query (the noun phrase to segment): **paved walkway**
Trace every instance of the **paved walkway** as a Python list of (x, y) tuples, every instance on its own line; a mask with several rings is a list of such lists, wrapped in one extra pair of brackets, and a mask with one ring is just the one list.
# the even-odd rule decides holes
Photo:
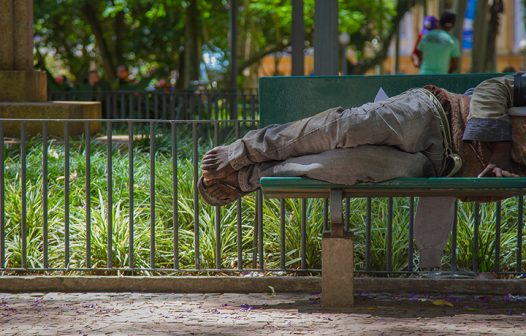
[(356, 295), (356, 306), (345, 312), (321, 310), (318, 296), (307, 294), (174, 294), (102, 293), (74, 294), (51, 293), (47, 294), (0, 294), (0, 335), (210, 335), (293, 334), (328, 335), (515, 335), (526, 335), (526, 297), (493, 297), (457, 296), (453, 297), (423, 296)]

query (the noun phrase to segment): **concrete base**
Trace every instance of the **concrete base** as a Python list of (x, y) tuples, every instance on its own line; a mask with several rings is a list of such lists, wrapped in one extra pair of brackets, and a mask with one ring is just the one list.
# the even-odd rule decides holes
[(47, 102), (47, 77), (45, 72), (37, 71), (0, 71), (0, 102)]
[[(101, 119), (101, 107), (99, 102), (56, 102), (34, 103), (12, 103), (0, 102), (0, 119)], [(4, 136), (20, 138), (20, 121), (3, 121)], [(59, 122), (48, 122), (48, 133), (50, 137), (64, 137), (64, 121)], [(42, 133), (43, 123), (35, 121), (26, 121), (26, 134), (30, 136)], [(72, 135), (84, 133), (86, 123), (82, 122), (69, 121), (69, 134)], [(91, 134), (95, 134), (99, 132), (101, 127), (100, 122), (92, 120), (89, 124)]]
[[(155, 292), (178, 293), (270, 293), (269, 285), (273, 288), (276, 293), (287, 292), (301, 292), (310, 293), (319, 292), (321, 288), (321, 277), (311, 277), (266, 276), (260, 277), (221, 276), (27, 276), (7, 275), (0, 277), (0, 293), (43, 292)], [(442, 279), (438, 280), (413, 278), (354, 278), (354, 290), (359, 293), (367, 293), (378, 292), (382, 293), (441, 294), (447, 295), (460, 294), (487, 295), (526, 295), (526, 282), (522, 279), (489, 280), (467, 279)]]
[(354, 270), (353, 257), (353, 237), (322, 237), (322, 289), (321, 298), (322, 306), (327, 307), (343, 308), (352, 306), (354, 304), (353, 293), (353, 274)]

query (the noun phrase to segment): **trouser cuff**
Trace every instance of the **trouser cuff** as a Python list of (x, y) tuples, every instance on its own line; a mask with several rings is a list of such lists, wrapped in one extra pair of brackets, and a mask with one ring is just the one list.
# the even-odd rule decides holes
[(420, 268), (427, 268), (440, 267), (441, 265), (442, 249), (430, 248), (426, 248), (424, 249), (420, 249)]
[(237, 171), (246, 166), (253, 164), (246, 156), (244, 145), (241, 139), (235, 140), (235, 142), (228, 146), (228, 157), (229, 163), (233, 169)]

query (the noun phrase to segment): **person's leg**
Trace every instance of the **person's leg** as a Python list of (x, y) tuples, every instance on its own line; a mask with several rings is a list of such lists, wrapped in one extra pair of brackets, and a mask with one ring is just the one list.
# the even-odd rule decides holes
[(433, 268), (437, 268), (441, 266), (441, 258), (443, 250), (447, 242), (452, 226), (455, 214), (455, 203), (456, 199), (451, 197), (420, 197), (415, 220), (414, 235), (416, 244), (420, 253), (420, 268), (428, 269)]
[(280, 161), (299, 156), (320, 153), (340, 148), (351, 148), (366, 144), (394, 146), (409, 153), (424, 152), (431, 157), (437, 167), (441, 166), (443, 157), (442, 138), (440, 127), (440, 119), (436, 113), (437, 108), (436, 101), (428, 91), (421, 89), (414, 89), (382, 102), (365, 104), (360, 107), (350, 109), (334, 108), (305, 119), (281, 125), (272, 125), (261, 129), (248, 132), (244, 137), (227, 146), (218, 147), (206, 154), (203, 160), (203, 168), (212, 179), (218, 179), (249, 165), (269, 161)]
[(275, 161), (252, 165), (243, 168), (237, 172), (238, 187), (245, 193), (259, 188), (259, 178), (264, 177), (280, 176), (299, 177), (308, 177), (338, 184), (354, 184), (358, 182), (377, 182), (399, 177), (417, 177), (434, 176), (434, 167), (430, 160), (422, 153), (408, 153), (392, 147), (367, 145), (354, 148), (332, 150), (321, 153), (289, 158), (283, 161)]

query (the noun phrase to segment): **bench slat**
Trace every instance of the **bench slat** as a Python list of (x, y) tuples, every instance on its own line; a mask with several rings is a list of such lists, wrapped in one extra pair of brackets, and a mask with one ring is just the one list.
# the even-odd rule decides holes
[(447, 178), (443, 177), (435, 178), (399, 178), (377, 183), (359, 183), (355, 185), (339, 185), (313, 179), (298, 177), (263, 177), (260, 181), (263, 192), (267, 198), (325, 198), (329, 197), (331, 189), (342, 189), (345, 197), (383, 197), (392, 196), (396, 197), (409, 196), (450, 196), (454, 197), (471, 196), (502, 196), (507, 197), (526, 194), (526, 178)]

